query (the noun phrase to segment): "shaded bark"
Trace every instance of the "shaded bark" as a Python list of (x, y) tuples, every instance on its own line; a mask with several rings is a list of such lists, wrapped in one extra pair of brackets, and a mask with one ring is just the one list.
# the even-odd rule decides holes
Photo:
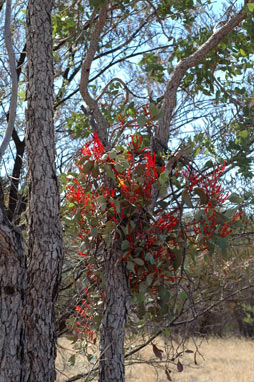
[(99, 376), (99, 382), (125, 382), (124, 351), (125, 326), (128, 316), (130, 301), (130, 295), (128, 277), (128, 273), (126, 267), (126, 263), (124, 260), (120, 260), (122, 256), (122, 252), (120, 249), (120, 243), (116, 242), (114, 246), (106, 253), (104, 275), (105, 273), (105, 307), (100, 332), (100, 353)]
[[(19, 137), (15, 128), (14, 127), (12, 134), (12, 138), (15, 144), (16, 150), (16, 155), (12, 174), (10, 192), (9, 194), (8, 217), (11, 222), (13, 221), (17, 226), (20, 221), (20, 216), (21, 212), (25, 209), (24, 197), (20, 196), (18, 192), (18, 187), (20, 183), (20, 177), (22, 169), (24, 152), (25, 150), (25, 140), (21, 141)], [(24, 63), (26, 56), (26, 44), (25, 44), (22, 52), (17, 63), (16, 71), (17, 75), (17, 80), (18, 82), (22, 71), (22, 67)], [(9, 120), (9, 111), (7, 114), (7, 123)]]
[(12, 135), (16, 148), (16, 155), (12, 174), (10, 191), (9, 195), (8, 216), (9, 220), (13, 222), (18, 225), (20, 220), (21, 203), (23, 205), (22, 196), (23, 195), (19, 195), (18, 189), (20, 181), (20, 177), (22, 169), (23, 162), (23, 158), (25, 147), (25, 141), (20, 140), (17, 133), (14, 128)]
[(26, 116), (27, 124), (26, 137), (29, 184), (29, 231), (28, 254), (28, 284), (27, 303), (25, 312), (26, 334), (25, 364), (26, 370), (26, 376), (25, 381), (50, 382), (54, 381), (56, 376), (54, 363), (56, 354), (56, 337), (54, 321), (55, 317), (54, 306), (57, 295), (58, 286), (60, 281), (63, 257), (62, 236), (60, 221), (60, 208), (59, 191), (55, 165), (55, 141), (53, 119), (53, 67), (51, 25), (51, 13), (53, 4), (53, 0), (29, 0), (27, 14), (27, 49), (28, 71), (27, 106)]
[(18, 229), (11, 225), (5, 213), (2, 197), (0, 200), (0, 291), (0, 382), (23, 382), (25, 373), (24, 366), (24, 354), (25, 328), (23, 315), (25, 303), (26, 283), (26, 259), (22, 234)]

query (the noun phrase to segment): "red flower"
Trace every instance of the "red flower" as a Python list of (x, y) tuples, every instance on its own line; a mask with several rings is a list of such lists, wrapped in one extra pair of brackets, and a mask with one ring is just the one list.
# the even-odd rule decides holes
[(160, 231), (165, 230), (167, 233), (176, 227), (179, 223), (177, 219), (170, 213), (165, 213), (159, 218), (157, 224), (156, 224)]
[(137, 153), (141, 153), (143, 152), (148, 148), (146, 147), (142, 149), (140, 149), (141, 143), (141, 136), (135, 136), (134, 138), (133, 134), (131, 137), (132, 143), (133, 146), (136, 152)]
[(94, 154), (96, 160), (98, 161), (101, 157), (104, 152), (104, 148), (102, 143), (98, 136), (97, 132), (95, 132), (94, 135), (94, 139), (93, 148), (92, 150)]
[(92, 154), (91, 150), (89, 148), (89, 144), (87, 143), (85, 143), (83, 148), (80, 149), (83, 155), (86, 156), (91, 156)]
[(77, 253), (84, 257), (85, 257), (87, 256), (88, 255), (80, 251), (77, 252)]
[(145, 155), (145, 162), (146, 168), (145, 173), (153, 179), (157, 179), (158, 177), (158, 175), (156, 167), (156, 162), (155, 153), (151, 154), (151, 152), (147, 152)]

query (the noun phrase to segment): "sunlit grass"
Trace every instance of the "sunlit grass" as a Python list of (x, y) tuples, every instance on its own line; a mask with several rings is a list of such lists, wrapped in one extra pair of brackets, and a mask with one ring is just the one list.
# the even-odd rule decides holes
[[(179, 358), (184, 368), (182, 372), (177, 371), (176, 365), (169, 365), (171, 379), (175, 382), (254, 382), (254, 339), (246, 339), (230, 338), (226, 339), (216, 338), (212, 338), (203, 341), (199, 349), (202, 356), (197, 353), (197, 364), (194, 363), (193, 354), (185, 354)], [(166, 350), (164, 347), (163, 340), (154, 341), (160, 349), (164, 349), (162, 361), (157, 360), (153, 352), (151, 345), (141, 351), (138, 357), (134, 357), (132, 366), (127, 366), (126, 371), (126, 382), (157, 382), (167, 381), (167, 377), (165, 373)], [(57, 360), (56, 367), (69, 377), (89, 370), (87, 366), (87, 360), (80, 356), (76, 357), (75, 365), (71, 366), (67, 361), (73, 353), (73, 345), (64, 338), (59, 341), (61, 345), (69, 350), (60, 350)], [(59, 372), (57, 382), (64, 382), (67, 378)], [(190, 343), (187, 347), (190, 349), (195, 350), (194, 344)], [(151, 365), (142, 362), (143, 361), (149, 361)], [(142, 364), (136, 363), (139, 359)]]

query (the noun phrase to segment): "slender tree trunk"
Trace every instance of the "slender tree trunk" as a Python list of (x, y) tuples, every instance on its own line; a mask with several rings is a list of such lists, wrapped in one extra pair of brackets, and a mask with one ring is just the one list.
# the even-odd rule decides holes
[(2, 201), (0, 201), (0, 382), (24, 382), (24, 353), (25, 331), (23, 314), (25, 302), (26, 282), (26, 261), (23, 238), (21, 233), (18, 229), (11, 225), (5, 213)]
[(100, 348), (99, 381), (102, 382), (125, 382), (124, 352), (125, 326), (128, 317), (130, 293), (129, 288), (128, 274), (125, 261), (120, 260), (122, 255), (121, 251), (118, 247), (120, 243), (118, 241), (114, 247), (106, 253), (105, 266), (104, 272), (105, 276), (105, 307), (100, 332)]
[(62, 236), (60, 221), (60, 214), (59, 191), (55, 165), (55, 141), (53, 119), (53, 67), (51, 25), (52, 0), (29, 0), (27, 11), (27, 48), (28, 70), (27, 109), (26, 113), (27, 125), (26, 137), (27, 151), (27, 159), (29, 179), (29, 231), (28, 254), (28, 280), (27, 307), (25, 312), (26, 328), (26, 349), (25, 353), (26, 381), (35, 382), (53, 382), (56, 376), (54, 363), (56, 354), (56, 336), (54, 322), (55, 318), (54, 307), (61, 275), (63, 257)]

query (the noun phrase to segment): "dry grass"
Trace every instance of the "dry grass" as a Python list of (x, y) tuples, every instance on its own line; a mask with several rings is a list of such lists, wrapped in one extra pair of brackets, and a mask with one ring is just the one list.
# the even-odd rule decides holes
[[(169, 366), (172, 371), (171, 375), (172, 381), (177, 382), (254, 382), (254, 340), (231, 338), (227, 339), (211, 338), (202, 342), (200, 350), (204, 358), (197, 354), (197, 365), (194, 364), (193, 358), (193, 354), (185, 354), (180, 359), (185, 369), (180, 373), (176, 370), (176, 365)], [(75, 353), (73, 346), (66, 338), (60, 338), (59, 343), (63, 348), (59, 349), (56, 365), (59, 370), (66, 375), (66, 377), (62, 374), (58, 372), (57, 382), (64, 382), (67, 378), (77, 374), (88, 371), (87, 360), (81, 355), (76, 356), (75, 364), (73, 367), (67, 362), (71, 355)], [(167, 381), (163, 363), (154, 367), (145, 363), (136, 364), (126, 367), (126, 382), (160, 382)], [(148, 348), (143, 349), (139, 356), (140, 361), (145, 361), (156, 362), (151, 346), (146, 347)], [(163, 340), (156, 342), (157, 346), (163, 349)], [(195, 350), (192, 344), (189, 344), (188, 348)], [(163, 354), (165, 359), (165, 349)]]

